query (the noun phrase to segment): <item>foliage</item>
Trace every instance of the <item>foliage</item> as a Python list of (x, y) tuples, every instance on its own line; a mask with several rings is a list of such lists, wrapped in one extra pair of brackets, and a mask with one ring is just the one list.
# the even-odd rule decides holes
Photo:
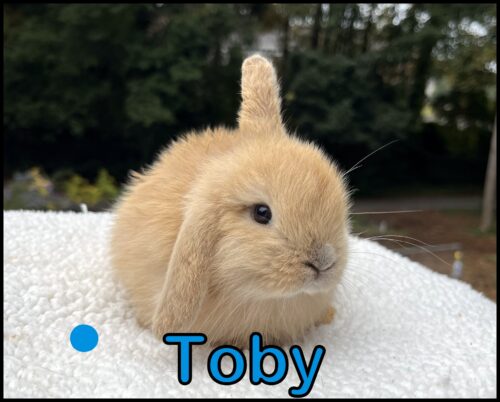
[(94, 184), (91, 183), (86, 179), (70, 171), (61, 171), (56, 175), (49, 177), (41, 171), (40, 167), (35, 167), (23, 173), (16, 173), (13, 177), (4, 187), (4, 209), (72, 210), (81, 210), (80, 206), (83, 202), (90, 210), (99, 210), (109, 207), (119, 194), (119, 189), (115, 181), (105, 169), (101, 169)]
[(119, 192), (114, 179), (109, 174), (105, 169), (101, 169), (94, 185), (90, 184), (88, 180), (76, 174), (70, 177), (69, 180), (64, 183), (64, 189), (66, 194), (70, 200), (78, 204), (83, 203), (87, 204), (92, 207), (96, 205), (98, 202), (116, 199), (115, 198)]
[(17, 171), (40, 165), (50, 175), (69, 169), (77, 174), (67, 184), (74, 200), (93, 201), (102, 196), (89, 182), (96, 181), (102, 166), (121, 183), (130, 171), (150, 163), (161, 148), (185, 131), (220, 124), (234, 127), (239, 103), (240, 64), (244, 56), (255, 49), (255, 41), (263, 32), (275, 33), (279, 45), (272, 54), (282, 78), (285, 118), (290, 130), (322, 144), (345, 170), (376, 149), (393, 140), (401, 141), (370, 158), (364, 167), (350, 176), (351, 184), (367, 193), (402, 185), (482, 184), (496, 104), (496, 5), (481, 4), (344, 4), (47, 4), (9, 4), (4, 7), (4, 163), (7, 179)]
[[(114, 175), (124, 177), (128, 169), (152, 158), (159, 147), (181, 131), (214, 123), (234, 124), (237, 107), (236, 96), (228, 98), (226, 94), (236, 94), (242, 57), (240, 51), (232, 45), (223, 51), (220, 47), (221, 38), (236, 30), (244, 29), (245, 24), (239, 24), (236, 8), (216, 5), (177, 5), (159, 9), (152, 5), (8, 5), (5, 14), (5, 81), (4, 96), (7, 100), (4, 111), (5, 142), (10, 151), (6, 156), (8, 170), (23, 168), (39, 162), (49, 171), (73, 167), (86, 176), (94, 176), (101, 165), (107, 166)], [(24, 154), (22, 159), (15, 156)]]

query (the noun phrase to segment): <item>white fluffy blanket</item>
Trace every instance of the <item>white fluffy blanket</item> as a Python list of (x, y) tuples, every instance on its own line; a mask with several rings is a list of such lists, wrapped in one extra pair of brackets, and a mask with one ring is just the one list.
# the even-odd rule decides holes
[[(284, 381), (277, 385), (251, 385), (248, 372), (239, 383), (228, 386), (216, 384), (207, 373), (207, 357), (211, 350), (208, 346), (193, 346), (193, 381), (185, 387), (177, 381), (177, 348), (162, 343), (137, 325), (122, 288), (112, 280), (108, 252), (108, 236), (112, 215), (107, 213), (48, 213), (26, 212), (4, 212), (4, 397), (287, 397), (289, 387), (299, 385), (299, 379), (292, 363)], [(464, 283), (433, 272), (372, 242), (351, 238), (352, 254), (342, 287), (335, 302), (337, 314), (333, 324), (314, 329), (302, 346), (308, 362), (315, 344), (325, 345), (326, 353), (310, 397), (496, 397), (496, 305)], [(72, 348), (69, 339), (71, 330), (80, 323), (92, 325), (99, 332), (99, 345), (93, 350), (84, 354)], [(225, 358), (222, 365), (230, 371), (232, 360)], [(266, 359), (264, 368), (272, 370), (272, 359)]]

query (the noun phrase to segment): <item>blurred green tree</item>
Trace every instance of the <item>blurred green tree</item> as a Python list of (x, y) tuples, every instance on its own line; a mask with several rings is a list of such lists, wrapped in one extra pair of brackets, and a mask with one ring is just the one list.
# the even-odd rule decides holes
[(158, 148), (185, 130), (216, 124), (234, 124), (238, 105), (237, 95), (240, 65), (242, 58), (240, 46), (226, 40), (230, 33), (237, 32), (242, 43), (249, 40), (249, 23), (240, 21), (239, 6), (211, 5), (170, 5), (163, 7), (151, 5), (85, 5), (81, 4), (25, 5), (6, 5), (4, 13), (5, 55), (4, 118), (7, 172), (40, 163), (49, 172), (63, 168), (74, 168), (84, 175), (96, 174), (100, 166), (106, 166), (114, 176), (123, 177), (128, 170), (152, 159)]
[[(303, 42), (309, 37), (316, 46), (288, 48), (284, 96), (289, 125), (301, 133), (326, 145), (331, 152), (346, 170), (364, 156), (392, 140), (403, 139), (397, 145), (377, 156), (377, 162), (367, 161), (361, 178), (354, 178), (354, 183), (368, 190), (417, 182), (438, 183), (482, 182), (496, 101), (495, 93), (496, 71), (490, 70), (496, 56), (496, 7), (492, 5), (395, 5), (329, 4), (324, 6), (323, 13), (315, 14), (313, 9), (305, 10), (302, 16), (295, 15), (295, 30), (288, 34), (288, 41)], [(448, 82), (448, 89), (428, 94), (430, 82)], [(425, 108), (431, 109), (434, 119), (430, 124), (424, 117)]]
[(496, 6), (491, 4), (314, 4), (152, 4), (148, 5), (10, 4), (4, 7), (4, 170), (7, 177), (15, 171), (41, 165), (50, 174), (66, 168), (93, 181), (102, 166), (122, 182), (129, 169), (137, 169), (151, 162), (160, 149), (184, 131), (220, 124), (234, 126), (239, 102), (240, 63), (248, 51), (257, 50), (255, 40), (263, 32), (272, 32), (280, 42), (273, 55), (282, 79), (285, 119), (290, 130), (323, 144), (345, 171), (366, 155), (394, 139), (403, 140), (378, 154), (350, 179), (353, 186), (374, 192), (393, 186), (427, 183), (439, 185), (475, 183), (482, 186), (496, 102)]

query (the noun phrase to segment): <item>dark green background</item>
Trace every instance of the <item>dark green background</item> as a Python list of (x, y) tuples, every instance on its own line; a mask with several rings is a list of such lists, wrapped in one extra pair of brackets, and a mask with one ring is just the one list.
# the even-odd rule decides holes
[[(351, 4), (263, 5), (78, 5), (64, 4), (42, 5), (4, 5), (4, 182), (16, 172), (40, 165), (49, 176), (64, 169), (94, 180), (100, 168), (105, 168), (121, 183), (129, 172), (151, 162), (162, 147), (187, 130), (222, 124), (234, 127), (239, 104), (239, 85), (241, 62), (260, 33), (272, 30), (278, 34), (278, 55), (273, 58), (281, 77), (284, 114), (289, 130), (323, 145), (345, 171), (370, 152), (395, 139), (400, 140), (370, 158), (350, 176), (350, 184), (364, 194), (376, 194), (400, 187), (482, 186), (495, 110), (496, 58), (496, 7), (492, 5), (410, 5), (403, 13), (399, 5), (377, 6)], [(435, 95), (427, 96), (425, 90), (430, 80), (437, 83)], [(422, 110), (432, 111), (434, 118), (431, 122), (422, 117)]]

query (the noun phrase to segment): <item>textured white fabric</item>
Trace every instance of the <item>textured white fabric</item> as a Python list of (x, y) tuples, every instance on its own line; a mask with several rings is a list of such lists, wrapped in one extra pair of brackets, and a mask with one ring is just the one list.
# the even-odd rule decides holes
[[(211, 349), (206, 346), (193, 346), (193, 381), (186, 387), (177, 382), (177, 349), (153, 338), (152, 334), (137, 325), (122, 288), (113, 281), (108, 256), (108, 236), (112, 215), (108, 213), (49, 213), (21, 211), (4, 213), (4, 397), (288, 397), (288, 388), (300, 382), (292, 364), (283, 383), (274, 386), (250, 384), (248, 371), (239, 383), (229, 386), (216, 384), (207, 373), (207, 358)], [(313, 330), (302, 345), (308, 362), (314, 345), (321, 344), (326, 347), (326, 354), (309, 397), (496, 397), (496, 305), (464, 283), (433, 272), (372, 242), (352, 238), (351, 243), (352, 252), (344, 283), (335, 301), (337, 314), (333, 324)], [(70, 331), (81, 322), (94, 326), (99, 334), (99, 345), (92, 351), (80, 354), (69, 343)], [(225, 358), (222, 365), (230, 371), (230, 358)], [(271, 358), (264, 366), (271, 371)]]

